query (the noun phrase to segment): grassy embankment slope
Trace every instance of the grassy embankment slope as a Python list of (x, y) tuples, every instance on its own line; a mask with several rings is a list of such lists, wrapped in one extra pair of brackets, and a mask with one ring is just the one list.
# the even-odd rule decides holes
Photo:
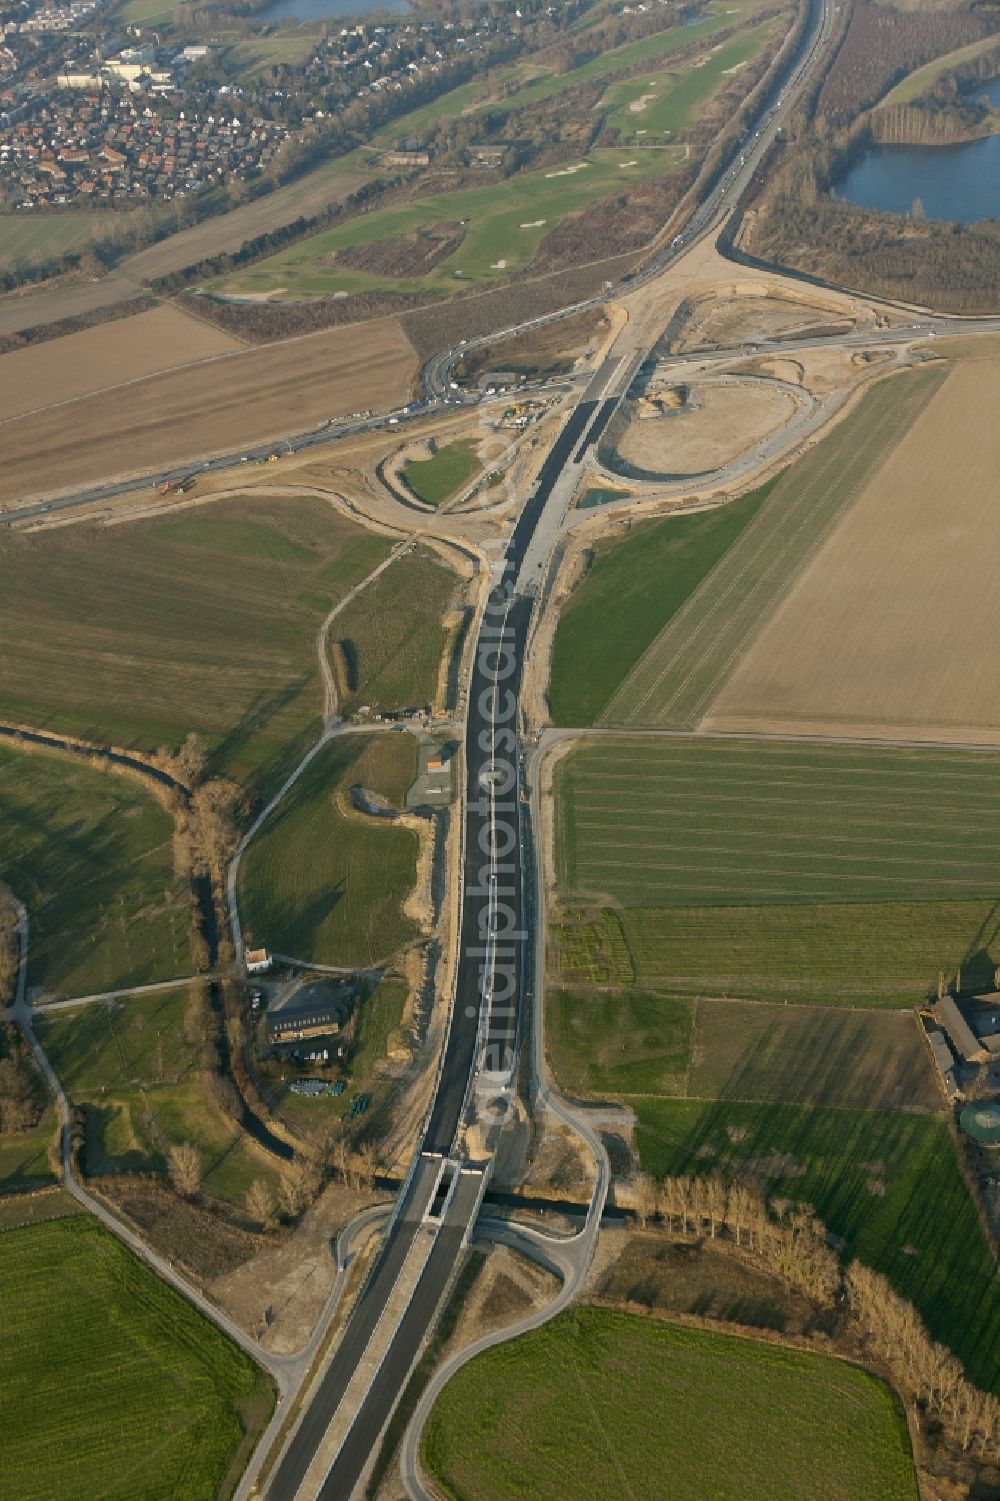
[(917, 1488), (904, 1417), (892, 1392), (864, 1372), (841, 1362), (711, 1332), (675, 1327), (605, 1310), (577, 1308), (539, 1330), (477, 1356), (451, 1379), (432, 1410), (424, 1441), (424, 1459), (434, 1477), (455, 1501), (495, 1501), (523, 1493), (523, 1477), (529, 1470), (534, 1501), (588, 1501), (596, 1495), (641, 1496), (647, 1501), (859, 1501), (915, 1501)]
[(5, 1493), (22, 1501), (48, 1501), (54, 1494), (101, 1497), (108, 1501), (165, 1501), (179, 1495), (201, 1501), (229, 1495), (274, 1402), (270, 1383), (246, 1356), (90, 1219), (77, 1216), (0, 1234), (0, 1277), (6, 1290), (0, 1309), (0, 1400), (6, 1415), (3, 1461)]
[(0, 874), (28, 908), (30, 929), (28, 986), (63, 995), (83, 994), (166, 979), (191, 972), (188, 890), (174, 872), (171, 816), (133, 780), (42, 753), (25, 753), (0, 745)]
[(210, 771), (232, 777), (259, 795), (277, 784), (318, 728), (322, 696), (316, 652), (316, 631), (327, 610), (386, 556), (392, 544), (345, 520), (322, 499), (245, 499), (102, 531), (79, 528), (31, 538), (7, 532), (0, 538), (0, 562), (7, 582), (0, 601), (0, 634), (11, 648), (0, 656), (0, 692), (6, 716), (21, 722), (128, 747), (178, 746), (189, 731), (197, 731), (211, 751)]
[(190, 997), (184, 988), (119, 1003), (94, 1004), (37, 1018), (38, 1036), (73, 1105), (87, 1108), (86, 1169), (88, 1177), (130, 1172), (163, 1173), (170, 1145), (182, 1142), (193, 1144), (201, 1154), (204, 1193), (240, 1204), (252, 1181), (273, 1176), (272, 1161), (256, 1150), (214, 1101), (196, 1042), (189, 1040), (185, 1019)]
[(346, 735), (329, 743), (298, 780), (245, 853), (241, 868), (239, 900), (246, 935), (277, 952), (328, 965), (366, 967), (388, 958), (417, 936), (418, 928), (401, 908), (416, 879), (417, 833), (390, 820), (355, 812), (347, 800), (348, 789), (356, 783), (384, 795), (398, 806), (416, 771), (416, 741), (407, 734)]
[(957, 68), (981, 55), (994, 49), (1000, 44), (1000, 37), (993, 35), (954, 50), (915, 70), (902, 79), (885, 97), (883, 104), (909, 103), (928, 91), (942, 74)]

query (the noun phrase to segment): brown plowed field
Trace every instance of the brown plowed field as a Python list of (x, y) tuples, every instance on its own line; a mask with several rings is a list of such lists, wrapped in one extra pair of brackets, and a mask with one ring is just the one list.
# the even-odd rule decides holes
[(0, 355), (0, 411), (4, 419), (18, 417), (40, 408), (52, 406), (176, 367), (243, 348), (239, 340), (167, 305), (70, 335), (62, 339)]
[(340, 328), (257, 349), (239, 351), (190, 368), (153, 376), (122, 389), (93, 396), (1, 425), (4, 460), (0, 473), (0, 500), (92, 487), (103, 481), (203, 459), (214, 454), (277, 439), (360, 408), (386, 408), (406, 398), (417, 372), (417, 357), (395, 318), (356, 327)]
[(958, 364), (806, 568), (715, 701), (705, 724), (712, 729), (851, 734), (1000, 744), (1000, 594), (995, 583), (1000, 573), (1000, 426), (1000, 360)]

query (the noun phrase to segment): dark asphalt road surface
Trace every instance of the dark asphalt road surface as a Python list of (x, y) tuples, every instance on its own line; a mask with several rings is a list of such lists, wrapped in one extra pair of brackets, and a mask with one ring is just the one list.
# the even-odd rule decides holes
[(404, 1387), (425, 1336), (433, 1324), (458, 1259), (466, 1233), (475, 1214), (482, 1181), (480, 1173), (463, 1173), (430, 1255), (380, 1369), (318, 1495), (318, 1501), (347, 1501), (371, 1456), (373, 1441), (389, 1420), (397, 1397)]

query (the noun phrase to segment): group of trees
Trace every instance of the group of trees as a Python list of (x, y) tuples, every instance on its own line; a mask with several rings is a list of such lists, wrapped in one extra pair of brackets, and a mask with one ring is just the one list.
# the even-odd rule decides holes
[(1000, 1460), (1000, 1401), (967, 1381), (960, 1361), (944, 1346), (932, 1340), (912, 1304), (895, 1292), (887, 1278), (855, 1260), (844, 1270), (822, 1222), (809, 1206), (779, 1197), (768, 1197), (754, 1186), (713, 1175), (657, 1179), (640, 1174), (635, 1187), (636, 1212), (642, 1225), (657, 1216), (668, 1234), (682, 1240), (723, 1239), (826, 1312), (839, 1318), (850, 1350), (860, 1347), (882, 1367), (928, 1437), (940, 1437), (951, 1452), (994, 1463)]
[(21, 1034), (14, 1025), (3, 1025), (0, 1029), (0, 1135), (23, 1132), (37, 1125), (42, 1115), (43, 1097), (38, 1078)]
[(809, 1206), (785, 1199), (769, 1200), (750, 1184), (728, 1181), (717, 1175), (656, 1179), (644, 1174), (637, 1180), (636, 1210), (643, 1225), (655, 1214), (670, 1233), (684, 1239), (707, 1235), (714, 1240), (722, 1236), (760, 1261), (766, 1269), (825, 1309), (834, 1306), (841, 1282), (839, 1261), (828, 1243), (825, 1227)]
[[(353, 1149), (342, 1127), (339, 1122), (315, 1142), (306, 1143), (282, 1169), (275, 1184), (264, 1178), (254, 1180), (246, 1192), (244, 1201), (248, 1214), (265, 1231), (274, 1229), (280, 1216), (288, 1222), (295, 1221), (315, 1199), (329, 1180), (334, 1179), (359, 1192), (370, 1191), (378, 1169), (377, 1151), (370, 1141)], [(204, 1173), (202, 1154), (194, 1144), (182, 1141), (171, 1145), (167, 1154), (167, 1173), (172, 1186), (181, 1197), (192, 1200), (202, 1191)]]
[(925, 63), (985, 37), (997, 29), (996, 18), (982, 10), (933, 10), (901, 11), (863, 2), (854, 7), (847, 33), (819, 94), (817, 112), (837, 123), (848, 122), (882, 98), (902, 78)]
[(966, 1379), (960, 1361), (942, 1345), (932, 1341), (913, 1306), (895, 1292), (885, 1277), (856, 1261), (847, 1268), (844, 1281), (851, 1321), (890, 1372), (898, 1392), (933, 1424), (939, 1424), (946, 1442), (963, 1453), (994, 1462), (1000, 1457), (1000, 1401), (975, 1387)]

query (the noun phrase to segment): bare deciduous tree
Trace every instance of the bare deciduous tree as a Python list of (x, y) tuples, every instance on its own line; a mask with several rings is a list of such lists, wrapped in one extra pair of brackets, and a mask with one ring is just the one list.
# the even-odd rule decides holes
[(274, 1221), (275, 1203), (274, 1195), (270, 1186), (265, 1180), (258, 1179), (253, 1182), (247, 1191), (245, 1202), (248, 1211), (264, 1230), (270, 1229)]
[(192, 1144), (181, 1142), (170, 1147), (168, 1154), (167, 1163), (170, 1180), (177, 1192), (187, 1199), (197, 1195), (202, 1179), (201, 1153)]

